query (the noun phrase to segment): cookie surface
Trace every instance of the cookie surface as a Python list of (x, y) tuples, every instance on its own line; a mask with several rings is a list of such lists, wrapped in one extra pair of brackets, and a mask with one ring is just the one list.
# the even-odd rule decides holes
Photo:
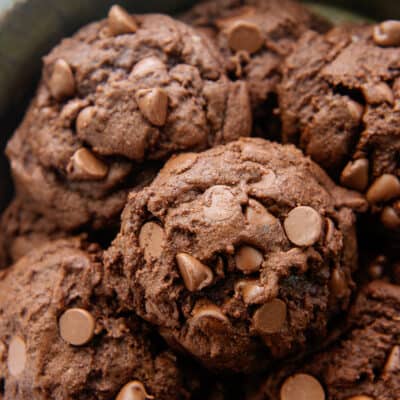
[(171, 345), (194, 356), (209, 368), (224, 371), (251, 371), (263, 369), (273, 360), (285, 357), (289, 354), (306, 350), (310, 342), (326, 335), (327, 324), (331, 317), (346, 309), (353, 286), (351, 275), (356, 266), (357, 247), (354, 232), (354, 215), (350, 208), (363, 209), (366, 202), (357, 194), (337, 187), (322, 170), (293, 147), (270, 143), (261, 139), (244, 139), (199, 154), (189, 153), (170, 160), (149, 188), (131, 195), (123, 215), (121, 232), (106, 255), (106, 282), (118, 296), (122, 308), (134, 309), (139, 315), (156, 326)]
[[(0, 217), (0, 228), (1, 236), (0, 243), (0, 249), (3, 247), (3, 258), (0, 257), (0, 268), (8, 267), (32, 250), (39, 247), (52, 240), (58, 239), (66, 236), (66, 233), (59, 230), (53, 222), (45, 218), (40, 214), (30, 209), (27, 203), (17, 196)], [(4, 246), (1, 245), (4, 242)]]
[(63, 40), (44, 60), (42, 82), (23, 122), (8, 145), (7, 150), (18, 192), (32, 201), (38, 211), (49, 217), (63, 229), (75, 229), (82, 226), (103, 227), (117, 220), (126, 199), (127, 191), (148, 182), (158, 167), (157, 162), (167, 159), (172, 153), (187, 150), (202, 150), (219, 143), (223, 143), (250, 134), (251, 114), (246, 84), (239, 82), (231, 83), (224, 73), (222, 59), (213, 44), (186, 25), (167, 16), (157, 15), (131, 16), (119, 7), (113, 7), (107, 20), (86, 26), (71, 38)]
[(264, 137), (273, 134), (272, 130), (278, 129), (279, 122), (274, 114), (274, 109), (277, 105), (276, 100), (277, 86), (281, 79), (281, 65), (284, 59), (292, 50), (296, 42), (305, 31), (312, 29), (323, 32), (329, 28), (328, 22), (313, 14), (301, 4), (291, 0), (219, 0), (201, 2), (181, 17), (184, 21), (193, 25), (215, 41), (224, 57), (227, 70), (233, 79), (242, 79), (248, 82), (251, 96), (255, 119), (255, 129), (257, 134)]
[(400, 308), (400, 287), (379, 281), (374, 281), (362, 290), (350, 312), (347, 330), (338, 341), (300, 365), (295, 366), (291, 365), (279, 372), (271, 375), (267, 380), (259, 396), (253, 399), (264, 400), (280, 399), (285, 400), (299, 399), (354, 400), (396, 400), (400, 392), (400, 350), (399, 343), (400, 327), (398, 319)]
[(303, 150), (328, 171), (345, 186), (365, 193), (373, 212), (380, 216), (382, 224), (387, 228), (395, 231), (400, 229), (400, 132), (398, 128), (400, 121), (399, 97), (400, 73), (400, 47), (384, 46), (377, 42), (375, 32), (378, 27), (368, 26), (366, 27), (345, 27), (337, 28), (324, 36), (311, 33), (304, 35), (293, 54), (285, 61), (283, 80), (279, 91), (280, 107), (282, 111), (283, 131), (283, 138), (285, 142), (297, 143)]
[(0, 282), (0, 305), (1, 311), (0, 324), (1, 362), (0, 373), (3, 384), (2, 398), (6, 400), (41, 399), (126, 399), (130, 391), (137, 392), (138, 398), (177, 399), (186, 399), (190, 398), (175, 357), (170, 352), (159, 349), (152, 339), (152, 334), (145, 325), (134, 316), (122, 316), (113, 309), (112, 302), (104, 297), (101, 290), (101, 283), (103, 272), (98, 247), (93, 245), (87, 247), (78, 239), (56, 241), (32, 252), (2, 274)]

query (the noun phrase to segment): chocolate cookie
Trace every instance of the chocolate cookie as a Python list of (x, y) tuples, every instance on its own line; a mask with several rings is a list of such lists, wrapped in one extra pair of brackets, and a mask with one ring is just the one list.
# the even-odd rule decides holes
[(398, 127), (400, 123), (400, 41), (393, 41), (400, 31), (400, 22), (386, 22), (376, 26), (337, 28), (324, 36), (310, 32), (304, 35), (293, 54), (287, 58), (284, 68), (283, 82), (280, 87), (279, 96), (283, 125), (283, 138), (285, 142), (296, 143), (310, 156), (327, 170), (345, 186), (365, 193), (373, 212), (379, 215), (384, 226), (391, 230), (400, 230), (400, 131)]
[(113, 292), (117, 293), (121, 306), (129, 310), (133, 309), (142, 317), (155, 325), (170, 344), (191, 354), (209, 368), (226, 371), (251, 371), (263, 369), (274, 360), (305, 350), (317, 339), (323, 337), (330, 318), (346, 308), (353, 286), (351, 275), (356, 266), (357, 251), (352, 208), (365, 209), (365, 201), (356, 193), (337, 187), (320, 168), (292, 146), (284, 146), (259, 139), (243, 139), (199, 154), (189, 153), (170, 159), (151, 186), (131, 195), (123, 214), (121, 232), (105, 256), (107, 281)]
[(400, 302), (400, 287), (379, 281), (375, 281), (369, 285), (361, 292), (350, 313), (347, 332), (334, 344), (299, 365), (289, 365), (278, 372), (270, 375), (264, 384), (259, 396), (254, 398), (260, 400), (326, 400), (398, 400), (400, 391), (400, 326), (399, 322)]
[(196, 5), (186, 14), (181, 18), (186, 22), (195, 26), (207, 35), (215, 40), (226, 61), (226, 67), (232, 79), (243, 79), (248, 82), (255, 116), (257, 134), (266, 136), (266, 125), (271, 136), (271, 121), (278, 122), (273, 109), (277, 107), (276, 93), (277, 85), (281, 79), (281, 65), (285, 57), (291, 52), (294, 45), (303, 33), (309, 29), (315, 29), (320, 32), (325, 32), (330, 26), (328, 22), (313, 14), (301, 4), (291, 0), (210, 0)]
[(35, 208), (64, 229), (73, 229), (83, 226), (102, 227), (116, 221), (125, 202), (128, 190), (147, 181), (148, 162), (164, 160), (173, 153), (186, 150), (197, 151), (250, 134), (251, 114), (246, 84), (240, 82), (230, 83), (224, 72), (222, 59), (213, 44), (190, 27), (167, 16), (157, 15), (131, 16), (117, 5), (110, 9), (108, 19), (85, 27), (71, 38), (63, 40), (44, 60), (43, 79), (23, 122), (8, 145), (7, 150), (19, 195), (29, 198)]
[(3, 246), (3, 258), (0, 256), (0, 269), (8, 266), (14, 263), (33, 249), (37, 248), (52, 240), (58, 239), (66, 236), (66, 233), (59, 230), (55, 224), (38, 213), (30, 209), (28, 204), (17, 196), (4, 212), (0, 219), (0, 250)]
[(12, 267), (2, 273), (0, 283), (0, 355), (1, 359), (0, 372), (3, 400), (46, 399), (58, 400), (67, 399), (115, 399), (119, 400), (136, 399), (186, 399), (191, 398), (174, 355), (158, 347), (152, 339), (152, 334), (143, 322), (132, 316), (120, 314), (114, 309), (112, 299), (105, 298), (101, 289), (103, 271), (98, 248), (92, 245), (87, 246), (78, 240), (60, 240), (31, 253)]

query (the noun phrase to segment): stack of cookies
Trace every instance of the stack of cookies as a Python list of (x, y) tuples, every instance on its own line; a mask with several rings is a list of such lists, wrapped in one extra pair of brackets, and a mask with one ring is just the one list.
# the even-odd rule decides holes
[(134, 15), (114, 5), (105, 20), (88, 25), (44, 56), (42, 79), (25, 117), (6, 147), (17, 193), (0, 220), (0, 399), (9, 400), (197, 400), (400, 400), (400, 113), (400, 20), (373, 25), (334, 26), (293, 0), (220, 0), (201, 3), (177, 19), (162, 14)]

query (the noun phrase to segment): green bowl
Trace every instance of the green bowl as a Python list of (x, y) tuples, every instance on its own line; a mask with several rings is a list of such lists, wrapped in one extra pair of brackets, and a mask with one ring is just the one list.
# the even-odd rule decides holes
[[(120, 4), (132, 12), (164, 12), (173, 13), (183, 10), (196, 1), (190, 0), (148, 0), (144, 1), (86, 0), (0, 0), (0, 120), (2, 128), (0, 134), (0, 210), (4, 207), (11, 194), (11, 186), (6, 159), (2, 156), (2, 151), (9, 136), (22, 117), (23, 112), (36, 85), (39, 77), (42, 56), (48, 52), (61, 38), (69, 35), (86, 23), (105, 16), (110, 6), (116, 3)], [(339, 0), (330, 2), (337, 6), (321, 6), (321, 2), (311, 5), (315, 10), (337, 22), (364, 19), (369, 16), (375, 18), (400, 16), (400, 4), (391, 0), (369, 1), (362, 0), (344, 1)], [(337, 4), (344, 8), (338, 9)]]

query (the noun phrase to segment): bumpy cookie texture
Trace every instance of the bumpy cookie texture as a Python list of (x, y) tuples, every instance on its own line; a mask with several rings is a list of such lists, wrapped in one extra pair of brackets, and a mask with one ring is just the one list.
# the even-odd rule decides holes
[(66, 236), (66, 233), (59, 230), (55, 224), (38, 213), (30, 209), (29, 205), (23, 200), (18, 197), (16, 197), (0, 217), (0, 249), (3, 249), (3, 258), (0, 256), (0, 269), (11, 265), (32, 250), (52, 240), (58, 239)]
[(309, 29), (315, 29), (320, 32), (326, 31), (329, 26), (327, 22), (314, 15), (299, 3), (289, 0), (219, 0), (202, 2), (183, 16), (183, 20), (197, 27), (208, 36), (213, 38), (218, 45), (225, 59), (227, 69), (231, 77), (235, 79), (243, 79), (248, 82), (255, 116), (257, 133), (264, 136), (266, 123), (270, 125), (272, 120), (277, 120), (273, 112), (277, 104), (276, 99), (277, 85), (281, 79), (281, 65), (284, 59), (292, 50), (294, 45), (303, 33)]
[(386, 23), (379, 26), (337, 28), (324, 36), (309, 32), (303, 36), (293, 54), (286, 60), (283, 79), (279, 92), (282, 115), (284, 141), (296, 143), (309, 155), (327, 170), (345, 186), (365, 193), (373, 212), (380, 216), (381, 221), (386, 228), (393, 230), (400, 230), (400, 131), (398, 127), (400, 122), (400, 47), (384, 45), (376, 34)]
[(135, 187), (147, 180), (148, 162), (164, 160), (173, 153), (185, 150), (202, 150), (214, 145), (249, 135), (251, 127), (251, 114), (246, 84), (239, 82), (231, 83), (223, 72), (223, 62), (218, 52), (211, 42), (183, 23), (161, 15), (131, 16), (119, 7), (113, 7), (107, 20), (87, 26), (71, 38), (63, 40), (44, 60), (43, 80), (23, 122), (8, 145), (7, 152), (19, 193), (31, 199), (37, 210), (48, 216), (63, 228), (72, 229), (85, 225), (99, 228), (118, 218), (126, 199), (127, 189)]
[(87, 246), (77, 239), (57, 241), (29, 254), (12, 267), (2, 273), (0, 283), (0, 343), (1, 353), (0, 375), (2, 382), (2, 398), (6, 400), (41, 399), (63, 400), (72, 399), (152, 399), (183, 399), (190, 398), (175, 358), (171, 353), (158, 350), (152, 343), (150, 333), (146, 326), (134, 316), (129, 317), (117, 314), (112, 307), (112, 302), (102, 295), (101, 284), (103, 273), (99, 249), (93, 245)]
[(400, 326), (399, 322), (400, 302), (400, 287), (379, 281), (374, 281), (362, 290), (350, 312), (347, 330), (338, 341), (299, 365), (293, 364), (268, 377), (261, 390), (259, 396), (253, 398), (260, 400), (301, 400), (305, 399), (325, 400), (398, 400), (400, 391)]
[(138, 314), (155, 325), (170, 344), (193, 355), (209, 368), (227, 371), (251, 371), (262, 369), (272, 361), (294, 352), (305, 350), (310, 342), (325, 335), (329, 318), (346, 308), (353, 286), (351, 274), (356, 264), (356, 239), (354, 233), (354, 216), (350, 207), (363, 209), (366, 202), (357, 194), (337, 187), (319, 167), (293, 147), (270, 143), (261, 139), (244, 139), (199, 154), (189, 153), (171, 159), (150, 187), (130, 196), (123, 215), (121, 232), (106, 255), (108, 285), (117, 293), (122, 308), (135, 309)]

